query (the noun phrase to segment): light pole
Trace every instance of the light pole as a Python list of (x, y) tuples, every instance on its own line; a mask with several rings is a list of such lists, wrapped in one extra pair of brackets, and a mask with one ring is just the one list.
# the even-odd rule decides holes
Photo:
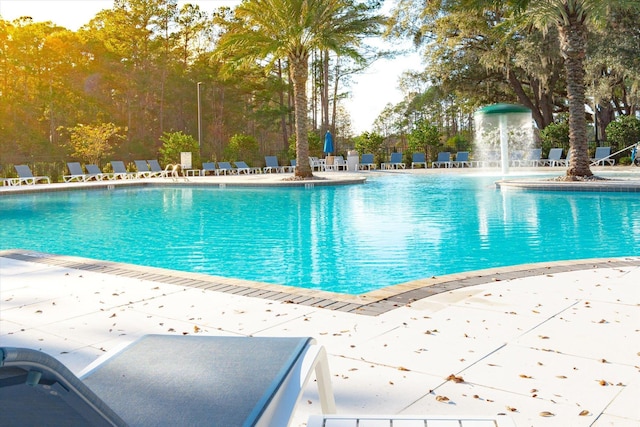
[(198, 127), (198, 139), (199, 149), (201, 149), (201, 99), (200, 88), (202, 84), (202, 82), (197, 82), (197, 99)]

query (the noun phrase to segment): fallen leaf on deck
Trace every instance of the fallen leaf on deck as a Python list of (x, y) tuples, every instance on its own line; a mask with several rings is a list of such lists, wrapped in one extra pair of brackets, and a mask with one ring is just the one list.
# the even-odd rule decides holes
[(448, 381), (452, 381), (456, 383), (463, 383), (464, 381), (463, 377), (454, 375), (455, 374), (451, 374), (446, 378)]
[(590, 415), (590, 412), (588, 410), (584, 410), (579, 413), (579, 416), (586, 416)]
[(506, 409), (511, 412), (517, 412), (518, 410), (516, 408), (508, 406), (506, 406)]
[(522, 378), (529, 379), (533, 378), (532, 377), (528, 375), (524, 374), (523, 374), (518, 375)]
[(438, 395), (435, 399), (440, 402), (448, 402), (449, 400), (449, 398), (445, 396)]
[(411, 370), (402, 366), (399, 366), (397, 369), (401, 371), (409, 371)]
[(551, 417), (555, 416), (555, 414), (551, 412), (547, 411), (543, 411), (538, 414), (542, 417)]

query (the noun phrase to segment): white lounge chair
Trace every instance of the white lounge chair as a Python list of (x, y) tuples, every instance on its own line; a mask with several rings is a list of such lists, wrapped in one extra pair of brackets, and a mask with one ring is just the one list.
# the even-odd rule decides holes
[(130, 179), (137, 178), (138, 176), (137, 172), (129, 172), (127, 171), (123, 161), (110, 161), (113, 171), (109, 179)]
[(442, 167), (446, 168), (450, 168), (452, 165), (450, 152), (439, 152), (438, 156), (436, 161), (432, 162), (432, 168), (438, 168)]
[(250, 167), (246, 162), (242, 161), (235, 161), (234, 163), (236, 167), (238, 174), (243, 173), (247, 174), (260, 173), (262, 172), (262, 169), (258, 167)]
[(236, 174), (238, 173), (237, 169), (233, 167), (230, 163), (231, 162), (222, 161), (218, 163), (218, 174), (220, 174), (221, 173), (225, 175), (230, 174), (228, 175)]
[(8, 178), (8, 182), (10, 186), (26, 184), (29, 185), (34, 185), (41, 181), (49, 183), (51, 182), (49, 176), (34, 176), (31, 171), (28, 165), (15, 165), (14, 167), (18, 175), (18, 178)]
[(320, 159), (317, 157), (309, 157), (309, 161), (312, 172), (313, 171), (317, 170), (318, 171), (324, 171), (326, 166), (326, 162), (325, 159)]
[(611, 147), (596, 147), (596, 152), (595, 150), (594, 158), (590, 159), (591, 161), (591, 165), (600, 165), (605, 166), (605, 163), (611, 166), (615, 165), (615, 159), (610, 158), (611, 152)]
[(427, 168), (427, 164), (425, 156), (425, 153), (419, 152), (421, 153), (413, 153), (412, 158), (411, 169), (413, 169), (418, 166), (422, 165), (425, 168)]
[(169, 177), (171, 173), (172, 172), (167, 169), (162, 169), (158, 161), (158, 160), (153, 159), (155, 160), (147, 160), (147, 162), (151, 171), (151, 177)]
[(505, 415), (491, 416), (417, 416), (395, 415), (323, 415), (325, 416), (311, 415), (308, 421), (307, 427), (432, 427), (515, 427), (515, 424), (511, 418)]
[(383, 163), (381, 164), (382, 169), (405, 169), (406, 165), (405, 164), (402, 160), (402, 153), (400, 152), (393, 152), (395, 153), (391, 153), (391, 156), (389, 162)]
[(93, 164), (87, 164), (85, 166), (87, 170), (88, 174), (87, 175), (87, 180), (91, 179), (95, 179), (98, 181), (105, 179), (105, 178), (110, 179), (111, 174), (105, 173), (103, 173), (97, 165)]
[(552, 148), (549, 152), (547, 159), (541, 159), (539, 163), (543, 166), (549, 166), (553, 167), (560, 166), (564, 163), (562, 161), (562, 156), (563, 148)]
[(136, 166), (137, 172), (136, 177), (141, 178), (150, 178), (153, 174), (146, 160), (134, 160), (134, 162)]
[(347, 165), (342, 155), (338, 156), (335, 156), (327, 157), (325, 164), (325, 170), (328, 171), (334, 171), (345, 170), (347, 169)]
[(540, 148), (533, 148), (535, 149), (530, 149), (525, 157), (524, 162), (524, 166), (535, 167), (539, 166), (541, 161), (542, 149)]
[(464, 168), (465, 167), (471, 167), (472, 163), (469, 160), (469, 152), (467, 151), (463, 151), (461, 152), (457, 152), (455, 158), (455, 160), (451, 161), (451, 166), (456, 167)]
[(69, 170), (69, 175), (63, 175), (64, 182), (71, 182), (75, 181), (78, 182), (82, 182), (86, 181), (86, 175), (85, 175), (81, 165), (79, 162), (67, 162), (67, 166)]
[(0, 401), (2, 405), (0, 419), (4, 425), (76, 425), (107, 426), (135, 425), (158, 426), (162, 425), (279, 426), (287, 426), (305, 386), (315, 371), (323, 413), (336, 413), (325, 350), (311, 338), (189, 336), (171, 335), (146, 335), (123, 349), (98, 360), (76, 376), (54, 358), (37, 350), (0, 347)]
[(213, 162), (203, 162), (202, 165), (201, 175), (206, 177), (207, 173), (211, 173), (213, 175), (219, 175), (219, 169), (217, 169), (215, 163)]
[(359, 168), (362, 170), (366, 169), (368, 170), (375, 169), (378, 167), (377, 166), (374, 162), (374, 155), (369, 153), (367, 154), (363, 154), (361, 158), (361, 160), (359, 164)]
[(281, 172), (285, 172), (285, 170), (284, 166), (279, 165), (278, 159), (277, 156), (265, 156), (265, 167), (263, 168), (263, 172), (265, 173), (274, 172), (278, 173)]

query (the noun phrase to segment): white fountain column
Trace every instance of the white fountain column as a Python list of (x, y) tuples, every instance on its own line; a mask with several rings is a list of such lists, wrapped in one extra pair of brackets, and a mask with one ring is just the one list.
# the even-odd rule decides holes
[(499, 119), (500, 138), (501, 156), (501, 166), (503, 175), (508, 175), (509, 171), (509, 151), (508, 144), (509, 140), (508, 131), (508, 118), (506, 114), (500, 114)]

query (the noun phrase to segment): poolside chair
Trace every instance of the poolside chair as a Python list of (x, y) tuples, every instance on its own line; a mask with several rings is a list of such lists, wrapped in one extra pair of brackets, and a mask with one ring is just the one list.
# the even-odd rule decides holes
[(561, 166), (562, 162), (561, 158), (563, 150), (562, 148), (552, 148), (549, 152), (547, 159), (540, 160), (540, 164), (544, 166), (551, 166), (549, 167)]
[(296, 168), (297, 160), (295, 159), (291, 159), (290, 162), (289, 171), (291, 172), (295, 172)]
[(471, 167), (472, 164), (469, 160), (469, 152), (467, 151), (463, 151), (461, 152), (457, 152), (455, 158), (455, 160), (451, 161), (451, 166), (454, 167), (458, 167), (462, 168), (467, 167)]
[(110, 179), (110, 174), (106, 173), (103, 173), (97, 165), (93, 164), (87, 164), (85, 166), (88, 172), (86, 180), (92, 179), (96, 179), (98, 181), (105, 179), (105, 178)]
[(610, 158), (611, 152), (611, 147), (596, 147), (594, 158), (590, 159), (592, 165), (600, 165), (605, 166), (605, 162), (611, 166), (615, 165), (615, 159)]
[(400, 168), (405, 169), (406, 165), (405, 164), (402, 160), (402, 153), (400, 152), (393, 152), (395, 153), (391, 153), (390, 161), (382, 164), (382, 169), (398, 169)]
[(343, 171), (347, 169), (347, 165), (342, 155), (339, 156), (331, 156), (327, 158), (325, 165), (325, 170), (330, 171), (336, 171), (343, 170)]
[(501, 162), (501, 155), (500, 151), (496, 150), (488, 150), (479, 152), (478, 160), (472, 162), (472, 165), (476, 163), (478, 167), (496, 167), (500, 166)]
[(524, 166), (536, 167), (540, 165), (542, 150), (541, 148), (533, 148), (535, 149), (530, 149), (525, 157), (524, 162)]
[(374, 155), (370, 153), (367, 153), (362, 155), (361, 160), (359, 164), (359, 169), (363, 170), (365, 169), (369, 170), (378, 168), (377, 167), (377, 166), (374, 162)]
[(113, 171), (109, 179), (130, 179), (137, 178), (137, 172), (129, 172), (127, 171), (123, 161), (110, 161)]
[(204, 162), (202, 163), (201, 176), (206, 176), (209, 172), (213, 175), (219, 175), (219, 169), (217, 169), (215, 163), (213, 162)]
[(419, 152), (421, 153), (413, 153), (412, 158), (411, 169), (415, 169), (413, 168), (422, 164), (424, 168), (427, 168), (427, 165), (425, 157), (425, 153)]
[(51, 182), (49, 176), (34, 176), (31, 171), (28, 165), (15, 165), (14, 167), (18, 175), (18, 178), (8, 178), (9, 185), (22, 185), (23, 183), (29, 185), (34, 185), (41, 181), (49, 183)]
[(63, 175), (64, 182), (71, 182), (75, 181), (80, 182), (84, 182), (86, 179), (86, 175), (85, 175), (81, 165), (79, 162), (68, 162), (67, 165), (70, 175)]
[(236, 167), (237, 171), (238, 174), (243, 173), (248, 174), (257, 173), (261, 173), (262, 169), (258, 167), (251, 167), (246, 164), (246, 162), (242, 161), (235, 161), (234, 163)]
[(450, 168), (452, 165), (450, 152), (439, 152), (438, 156), (436, 161), (432, 162), (432, 168), (439, 168), (441, 167)]
[(374, 427), (391, 427), (395, 426), (414, 427), (436, 426), (449, 427), (515, 427), (514, 421), (506, 415), (488, 416), (433, 416), (427, 415), (423, 416), (397, 415), (364, 415), (360, 416), (356, 415), (311, 415), (308, 420), (307, 427), (365, 427), (369, 426)]
[(147, 160), (151, 173), (150, 177), (169, 177), (171, 172), (167, 169), (162, 169), (158, 161), (159, 160)]
[(521, 167), (525, 165), (525, 159), (526, 153), (522, 150), (514, 150), (509, 152), (510, 157), (509, 160), (509, 166), (514, 167)]
[(152, 176), (152, 172), (146, 160), (134, 160), (134, 162), (136, 166), (137, 171), (137, 175), (135, 175), (139, 178), (149, 178)]
[(218, 174), (223, 173), (224, 175), (231, 174), (235, 174), (238, 172), (237, 169), (231, 166), (230, 162), (226, 162), (222, 161), (224, 162), (218, 162)]
[(336, 413), (325, 350), (311, 338), (146, 335), (123, 349), (98, 360), (76, 376), (57, 360), (41, 351), (21, 348), (0, 348), (0, 400), (1, 404), (0, 425), (122, 426), (127, 425), (186, 425), (257, 426), (287, 426), (310, 375), (315, 371), (323, 413)]
[(309, 157), (309, 161), (310, 165), (312, 171), (324, 171), (326, 166), (326, 162), (325, 159), (320, 159), (317, 157)]
[(265, 167), (263, 168), (263, 172), (265, 173), (274, 172), (278, 173), (279, 172), (285, 172), (284, 167), (280, 166), (278, 160), (277, 156), (265, 156)]

